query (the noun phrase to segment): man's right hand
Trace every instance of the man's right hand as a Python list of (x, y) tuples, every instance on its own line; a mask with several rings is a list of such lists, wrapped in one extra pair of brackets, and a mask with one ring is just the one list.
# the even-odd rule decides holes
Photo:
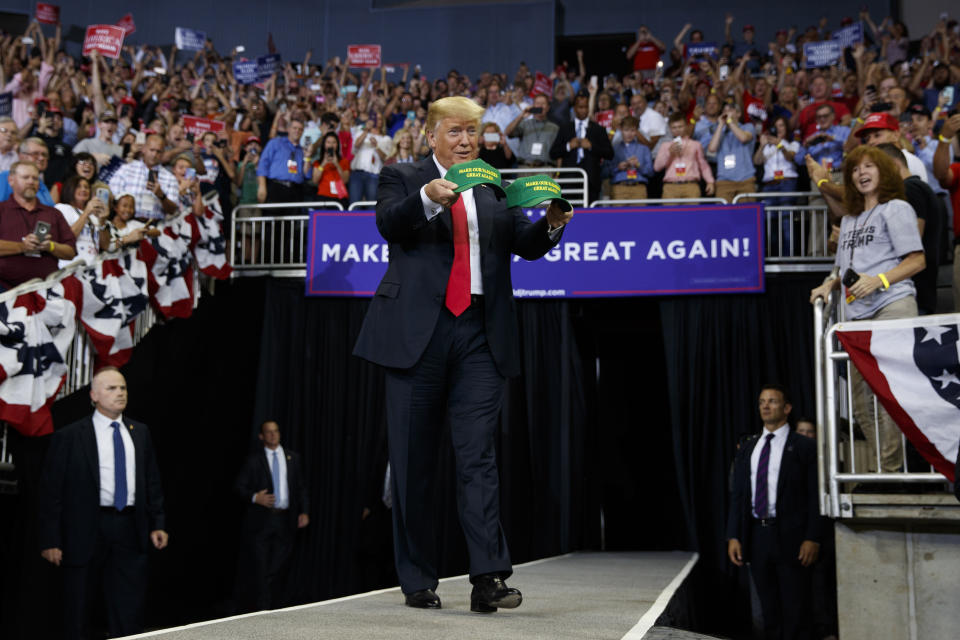
[(268, 493), (267, 488), (256, 492), (254, 499), (255, 503), (263, 507), (272, 508), (275, 503), (275, 495)]
[(733, 564), (737, 566), (743, 566), (742, 553), (742, 549), (741, 544), (738, 539), (733, 538), (728, 541), (728, 557)]
[(580, 138), (574, 138), (569, 141), (569, 148), (572, 150), (578, 148), (580, 145)]
[(941, 135), (948, 140), (954, 137), (960, 129), (960, 114), (956, 114), (947, 119), (942, 128)]
[(41, 556), (53, 565), (60, 566), (62, 561), (62, 550), (59, 548), (49, 548), (41, 551)]
[(430, 181), (424, 188), (426, 196), (432, 201), (445, 207), (449, 208), (453, 206), (459, 198), (460, 194), (453, 191), (458, 185), (455, 183), (441, 178)]
[(258, 203), (265, 203), (267, 198), (267, 190), (265, 185), (260, 185), (262, 186), (258, 186), (257, 193), (257, 197)]
[(41, 243), (35, 234), (31, 233), (22, 239), (22, 244), (24, 248), (24, 252), (31, 251), (40, 251), (44, 243)]

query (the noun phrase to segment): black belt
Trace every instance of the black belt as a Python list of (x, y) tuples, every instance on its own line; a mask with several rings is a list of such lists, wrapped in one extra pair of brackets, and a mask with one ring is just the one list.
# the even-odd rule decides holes
[(755, 524), (761, 527), (771, 527), (775, 525), (778, 519), (774, 518), (754, 518), (753, 521)]
[(666, 181), (663, 183), (669, 185), (672, 184), (678, 185), (683, 184), (699, 184), (699, 180), (690, 180), (688, 181), (680, 181), (670, 182)]
[(284, 508), (285, 509), (270, 507), (268, 507), (268, 511), (271, 513), (278, 514), (283, 514), (285, 513), (289, 510)]
[(135, 513), (135, 506), (128, 506), (123, 509), (118, 511), (115, 507), (109, 506), (101, 506), (100, 510), (102, 513), (114, 515), (125, 515), (123, 516), (132, 515)]
[(272, 179), (269, 179), (269, 181), (287, 188), (291, 188), (295, 186), (299, 186), (300, 183), (297, 183), (292, 181)]

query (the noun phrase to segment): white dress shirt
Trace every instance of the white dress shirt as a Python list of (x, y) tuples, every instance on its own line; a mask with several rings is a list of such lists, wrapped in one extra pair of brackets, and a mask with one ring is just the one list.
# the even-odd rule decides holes
[(279, 487), (274, 487), (274, 495), (275, 499), (274, 508), (279, 509), (285, 509), (289, 507), (289, 495), (287, 477), (287, 471), (286, 458), (282, 446), (278, 445), (275, 451), (264, 446), (264, 451), (267, 458), (268, 465), (271, 475), (271, 479), (273, 477), (274, 451), (277, 455), (277, 461), (279, 465)]
[[(574, 129), (575, 137), (581, 139), (585, 139), (587, 135), (588, 119), (581, 120), (574, 118)], [(583, 147), (577, 147), (577, 160), (578, 162), (582, 161), (583, 155)], [(570, 143), (568, 142), (566, 146), (567, 151), (570, 151)]]
[[(114, 421), (96, 410), (93, 415), (93, 422), (97, 446), (100, 484), (99, 499), (99, 506), (114, 507), (115, 479), (114, 456), (114, 428), (110, 425)], [(127, 506), (135, 505), (136, 476), (134, 443), (120, 415), (115, 421), (120, 424), (121, 439), (124, 445), (124, 452), (126, 468), (127, 492)]]
[[(770, 455), (768, 463), (767, 481), (768, 491), (768, 512), (766, 517), (771, 518), (776, 517), (776, 503), (778, 480), (782, 457), (790, 428), (787, 422), (772, 432), (774, 436), (770, 443)], [(750, 460), (750, 485), (752, 489), (751, 504), (754, 516), (756, 516), (755, 492), (758, 462), (763, 448), (766, 442), (766, 436), (771, 432), (765, 429), (753, 449)]]

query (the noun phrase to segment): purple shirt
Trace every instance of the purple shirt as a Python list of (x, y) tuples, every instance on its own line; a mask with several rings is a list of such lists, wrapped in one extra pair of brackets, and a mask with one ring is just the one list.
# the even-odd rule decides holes
[[(54, 208), (38, 203), (32, 211), (24, 209), (12, 195), (8, 200), (0, 202), (0, 240), (20, 242), (22, 238), (34, 231), (37, 221), (44, 221), (50, 224), (49, 239), (57, 243), (69, 245), (75, 249), (76, 239), (70, 227), (60, 212)], [(58, 259), (48, 251), (41, 251), (37, 257), (20, 254), (0, 257), (0, 286), (9, 289), (36, 277), (43, 278), (58, 269)]]

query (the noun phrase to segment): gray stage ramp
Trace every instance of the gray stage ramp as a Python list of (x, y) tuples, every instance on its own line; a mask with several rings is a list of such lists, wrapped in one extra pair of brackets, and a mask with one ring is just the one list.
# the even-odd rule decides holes
[(262, 612), (137, 635), (129, 638), (160, 638), (164, 640), (250, 640), (382, 639), (417, 640), (469, 638), (524, 640), (538, 638), (628, 639), (639, 640), (645, 636), (695, 563), (697, 554), (686, 552), (639, 552), (631, 553), (575, 553), (516, 566), (509, 584), (522, 590), (525, 599), (519, 608), (485, 615), (469, 612), (470, 585), (466, 576), (443, 579), (437, 591), (444, 605), (440, 611), (405, 608), (399, 588), (379, 591), (280, 610)]

